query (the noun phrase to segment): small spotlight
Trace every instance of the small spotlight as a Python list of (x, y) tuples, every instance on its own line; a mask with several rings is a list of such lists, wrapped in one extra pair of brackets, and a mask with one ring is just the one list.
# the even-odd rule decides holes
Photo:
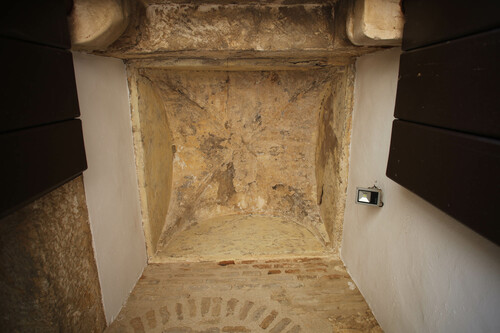
[(376, 186), (372, 186), (374, 187), (367, 188), (363, 188), (357, 187), (356, 203), (361, 204), (381, 207), (383, 206), (383, 202), (381, 200), (382, 194), (382, 190), (377, 188)]

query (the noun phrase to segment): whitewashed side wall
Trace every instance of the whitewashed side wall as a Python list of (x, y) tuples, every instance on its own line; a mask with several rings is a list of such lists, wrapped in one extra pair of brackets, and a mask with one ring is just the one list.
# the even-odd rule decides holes
[(116, 317), (141, 274), (147, 262), (145, 243), (142, 226), (134, 156), (126, 68), (121, 60), (78, 53), (74, 53), (73, 57), (88, 167), (83, 176), (99, 277), (101, 286), (105, 313), (108, 324)]
[[(500, 248), (472, 231), (431, 205), (386, 177), (385, 173), (389, 149), (397, 83), (400, 50), (392, 49), (363, 56), (357, 60), (354, 99), (353, 127), (347, 201), (344, 224), (343, 243), (341, 255), (354, 280), (370, 305), (382, 328), (388, 333), (433, 332), (500, 332)], [(368, 187), (375, 183), (384, 190), (384, 207), (380, 208), (356, 205), (354, 199), (356, 186)]]

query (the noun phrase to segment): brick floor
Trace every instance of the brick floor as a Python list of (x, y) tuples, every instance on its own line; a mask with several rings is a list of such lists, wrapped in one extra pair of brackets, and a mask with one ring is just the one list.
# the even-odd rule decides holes
[(319, 333), (326, 332), (382, 332), (365, 301), (346, 271), (341, 261), (322, 258), (303, 258), (295, 259), (250, 260), (215, 262), (150, 264), (132, 292), (127, 303), (107, 332), (242, 332), (291, 332)]

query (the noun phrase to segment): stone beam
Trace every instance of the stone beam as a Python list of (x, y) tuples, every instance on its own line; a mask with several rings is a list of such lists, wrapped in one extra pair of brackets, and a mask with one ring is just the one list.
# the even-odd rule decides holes
[(309, 1), (273, 1), (269, 2), (247, 1), (237, 2), (205, 1), (201, 4), (155, 0), (137, 2), (132, 10), (133, 18), (126, 32), (114, 43), (105, 50), (96, 53), (127, 59), (153, 58), (157, 59), (202, 58), (206, 59), (253, 58), (274, 58), (285, 59), (289, 58), (312, 59), (344, 58), (341, 62), (346, 64), (346, 60), (368, 52), (373, 48), (354, 46), (347, 38), (344, 23), (339, 26), (338, 22), (346, 22), (346, 1), (313, 2)]

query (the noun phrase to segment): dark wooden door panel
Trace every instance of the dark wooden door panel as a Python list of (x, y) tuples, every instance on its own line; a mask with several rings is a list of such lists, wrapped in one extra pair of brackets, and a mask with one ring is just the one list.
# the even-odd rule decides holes
[(404, 0), (403, 5), (406, 23), (404, 29), (403, 50), (408, 50), (441, 42), (500, 27), (500, 1), (496, 0), (477, 0), (472, 2), (468, 0)]
[(2, 159), (0, 163), (0, 217), (4, 216), (25, 204), (39, 197), (80, 174), (87, 168), (81, 124), (81, 120), (70, 120), (64, 122), (23, 130), (0, 134), (0, 150), (2, 154)]
[(0, 37), (0, 61), (3, 65), (0, 87), (0, 98), (2, 105), (0, 115), (0, 132), (2, 132), (69, 119), (79, 116), (79, 110), (72, 56), (69, 51), (19, 41)]
[(37, 43), (65, 49), (69, 49), (71, 45), (67, 23), (67, 15), (72, 5), (72, 1), (64, 0), (52, 0), (48, 1), (40, 0), (29, 0), (15, 1), (2, 1), (2, 5), (0, 11), (0, 35), (3, 36)]
[(398, 87), (396, 100), (395, 117), (400, 119), (472, 133), (491, 137), (500, 138), (500, 105), (498, 99), (500, 88), (498, 81), (500, 74), (500, 30), (496, 29), (488, 32), (424, 48), (406, 52), (401, 55)]
[(395, 120), (393, 124), (391, 143), (387, 172), (387, 176), (463, 223), (472, 229), (500, 245), (500, 206), (499, 202), (500, 184), (500, 141), (412, 123), (399, 120)]

